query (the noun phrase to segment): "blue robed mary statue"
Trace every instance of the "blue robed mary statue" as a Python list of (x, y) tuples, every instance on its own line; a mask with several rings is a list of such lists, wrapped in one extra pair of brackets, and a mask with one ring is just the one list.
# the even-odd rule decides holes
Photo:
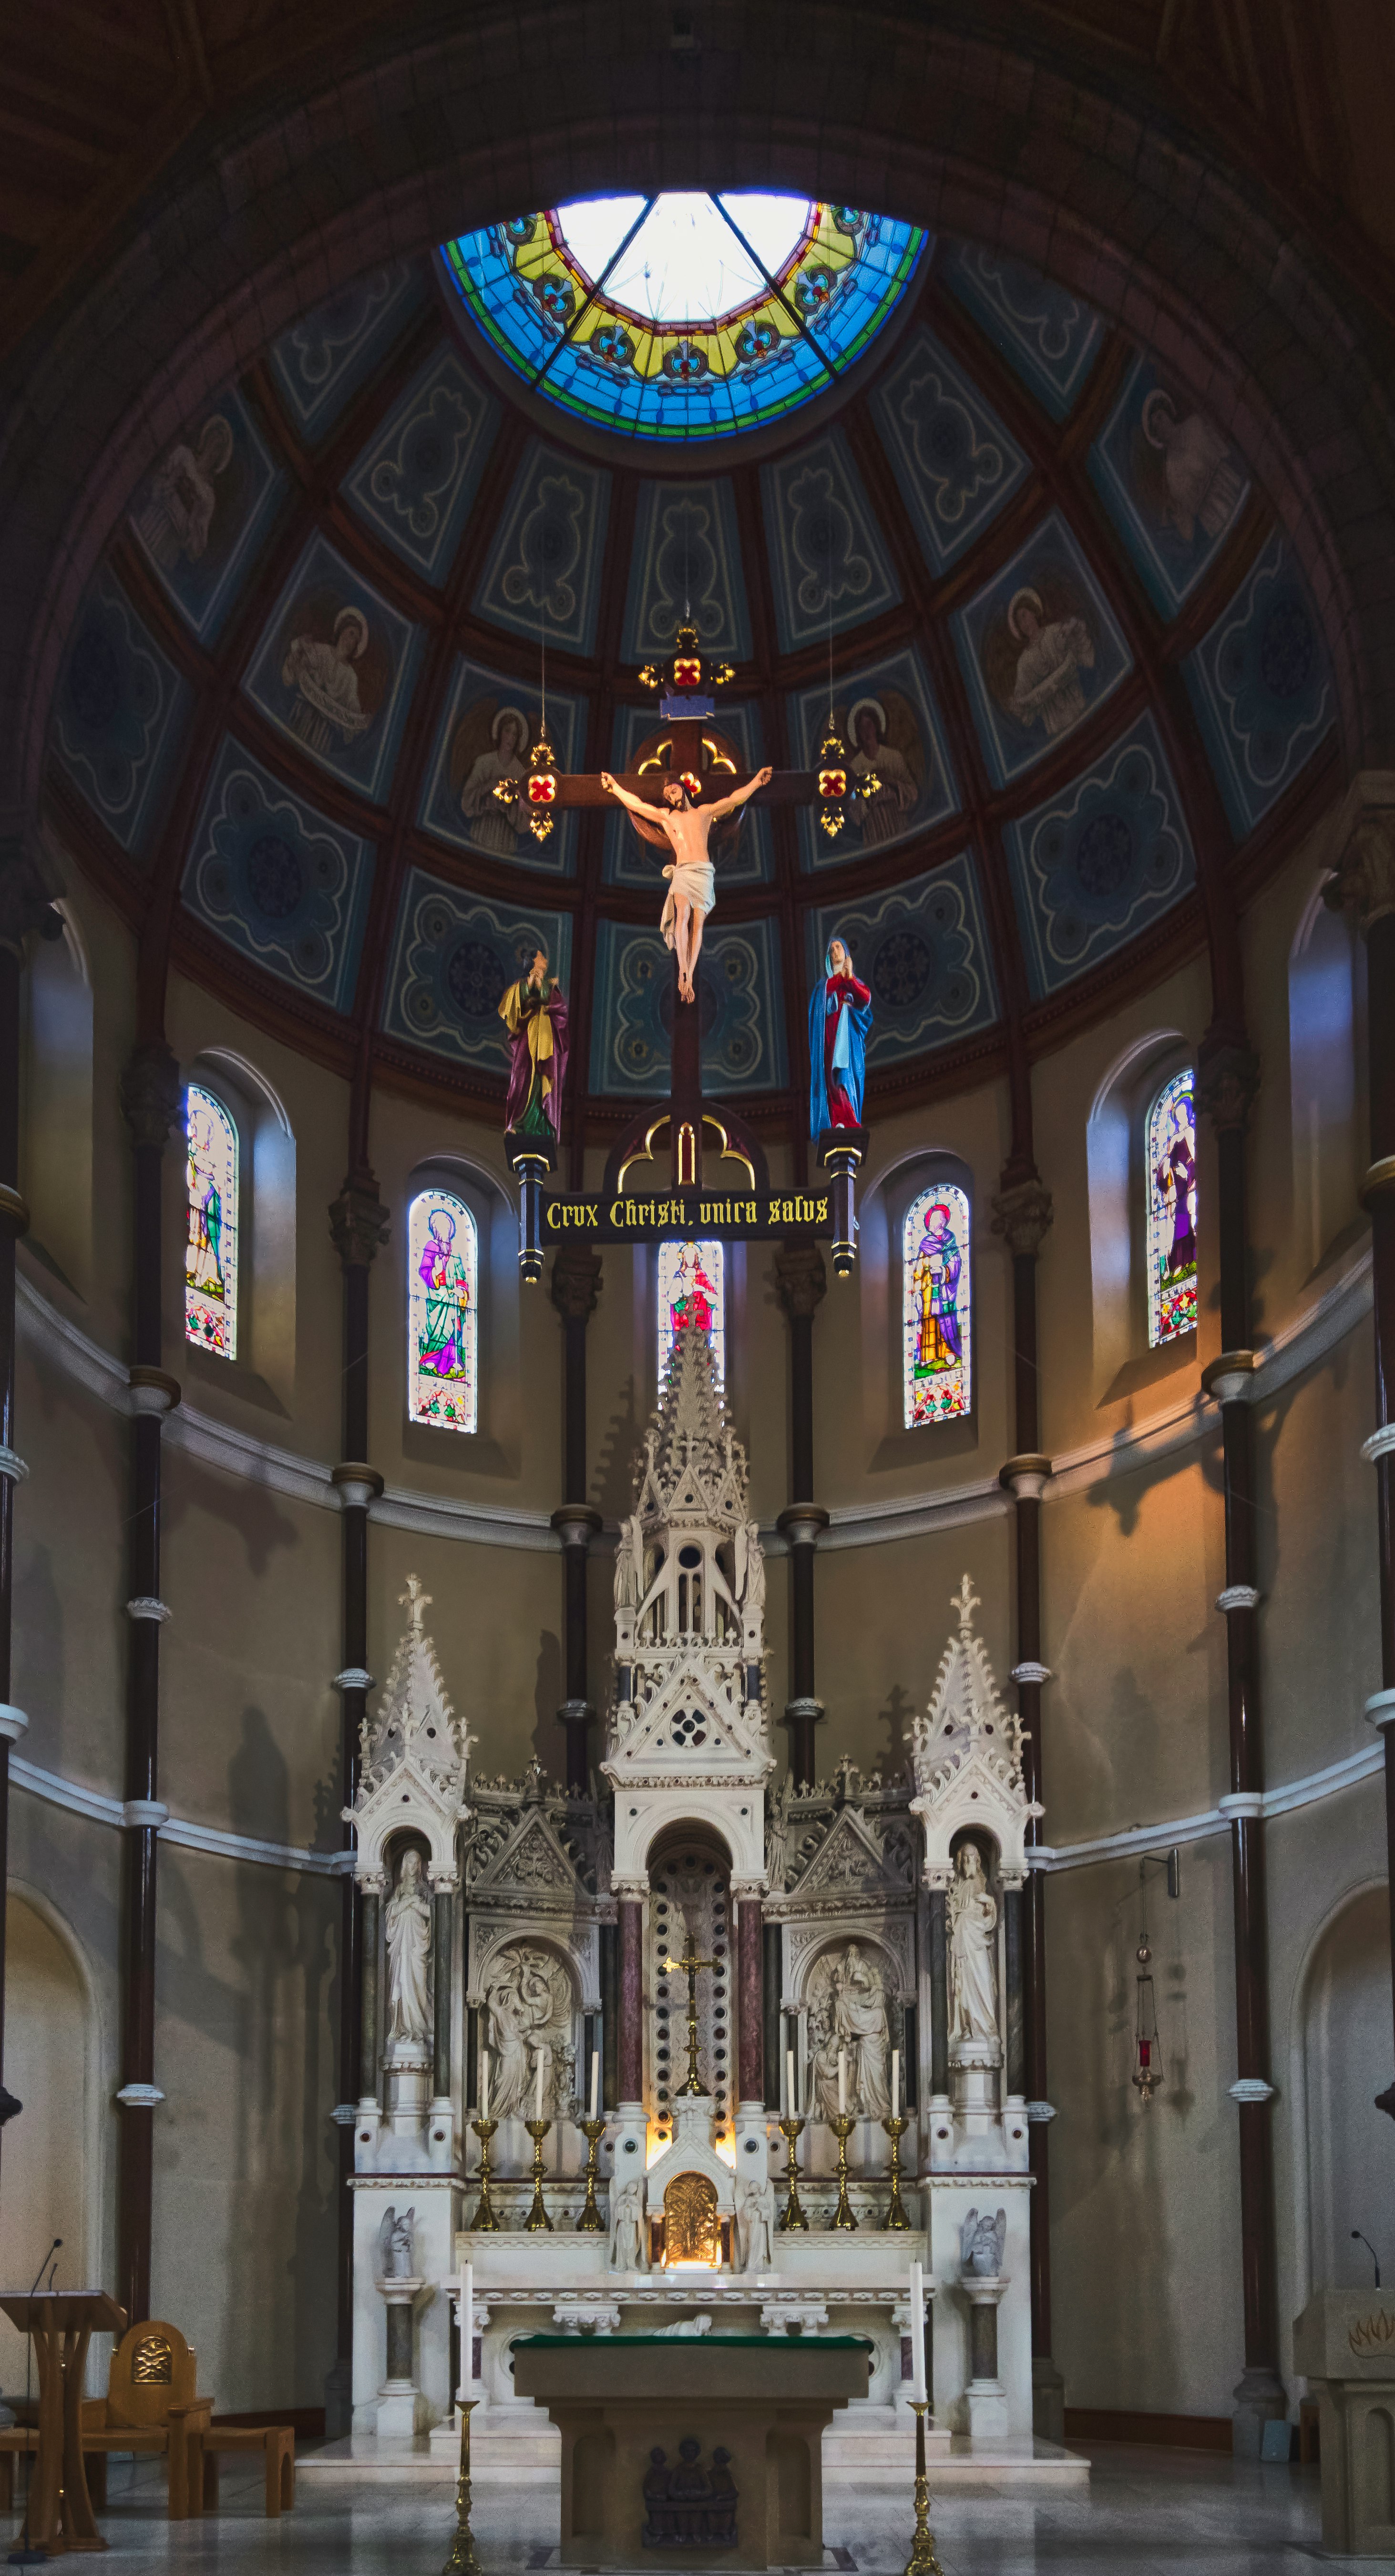
[(833, 936), (827, 946), (824, 977), (815, 984), (810, 1003), (810, 1133), (815, 1141), (825, 1129), (861, 1126), (867, 1037), (872, 1024), (871, 990), (854, 975), (847, 949), (842, 939)]

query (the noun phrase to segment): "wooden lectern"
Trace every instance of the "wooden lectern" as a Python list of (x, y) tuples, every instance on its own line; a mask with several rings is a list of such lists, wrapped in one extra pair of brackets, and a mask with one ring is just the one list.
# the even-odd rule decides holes
[(110, 2545), (97, 2531), (88, 2491), (83, 2460), (81, 2417), (86, 2356), (92, 2332), (124, 2333), (127, 2314), (108, 2294), (98, 2292), (0, 2296), (0, 2310), (34, 2341), (39, 2383), (39, 2436), (26, 2524), (30, 2541), (55, 2555), (72, 2550), (100, 2550)]

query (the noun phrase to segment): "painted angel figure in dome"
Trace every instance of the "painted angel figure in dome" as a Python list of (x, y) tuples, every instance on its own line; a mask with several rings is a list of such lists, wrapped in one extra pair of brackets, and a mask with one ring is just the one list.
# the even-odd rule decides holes
[(866, 1043), (873, 1019), (870, 988), (855, 976), (845, 941), (833, 936), (826, 949), (824, 977), (815, 985), (810, 1004), (810, 1135), (815, 1141), (829, 1128), (861, 1126), (865, 1079)]
[(670, 882), (659, 926), (666, 944), (674, 951), (678, 966), (680, 1000), (695, 1001), (694, 977), (706, 917), (715, 904), (715, 874), (708, 843), (713, 826), (738, 811), (755, 792), (769, 782), (773, 771), (766, 765), (741, 788), (709, 805), (695, 805), (684, 782), (670, 777), (663, 788), (663, 805), (657, 808), (623, 788), (608, 770), (600, 773), (602, 787), (628, 808), (642, 837), (656, 841), (667, 839), (673, 856), (662, 872)]
[(506, 1107), (506, 1130), (511, 1134), (556, 1137), (559, 1131), (561, 1098), (568, 1056), (568, 1006), (557, 979), (549, 974), (547, 951), (538, 947), (527, 974), (508, 988), (497, 1006), (510, 1040), (511, 1062)]

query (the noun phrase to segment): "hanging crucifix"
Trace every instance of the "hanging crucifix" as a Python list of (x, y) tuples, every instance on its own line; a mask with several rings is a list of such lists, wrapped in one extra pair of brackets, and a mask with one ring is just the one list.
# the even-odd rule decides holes
[(668, 1972), (686, 1971), (688, 1987), (687, 2018), (688, 2068), (686, 2080), (676, 2089), (682, 2095), (703, 2095), (707, 2090), (700, 2080), (698, 2069), (698, 2056), (696, 1976), (700, 1970), (713, 1970), (718, 1963), (712, 1959), (702, 1959), (696, 1955), (692, 1936), (689, 1932), (683, 1956), (678, 1960), (669, 1957), (663, 1964)]

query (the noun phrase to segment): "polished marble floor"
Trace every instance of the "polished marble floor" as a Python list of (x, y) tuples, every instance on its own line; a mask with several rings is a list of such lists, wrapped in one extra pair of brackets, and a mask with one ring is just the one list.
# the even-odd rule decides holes
[[(931, 2517), (944, 2576), (1112, 2576), (1115, 2570), (1139, 2571), (1139, 2576), (1292, 2576), (1315, 2566), (1356, 2571), (1372, 2563), (1322, 2558), (1317, 2471), (1243, 2464), (1202, 2454), (1093, 2445), (1090, 2491), (1032, 2503), (989, 2492), (936, 2498)], [(449, 2487), (356, 2486), (341, 2495), (307, 2481), (294, 2513), (274, 2523), (263, 2519), (260, 2475), (223, 2466), (223, 2509), (215, 2519), (171, 2526), (165, 2521), (157, 2464), (112, 2464), (109, 2505), (100, 2518), (111, 2548), (102, 2563), (111, 2568), (276, 2570), (290, 2576), (439, 2576), (450, 2549), (454, 2515)], [(826, 2538), (857, 2576), (901, 2576), (913, 2527), (908, 2499), (830, 2487), (825, 2494)], [(543, 2491), (479, 2493), (473, 2527), (484, 2576), (520, 2576), (542, 2567), (555, 2536), (555, 2506)], [(4, 2517), (0, 2517), (0, 2563), (6, 2546)], [(19, 2527), (18, 2515), (8, 2525), (10, 2549)]]

